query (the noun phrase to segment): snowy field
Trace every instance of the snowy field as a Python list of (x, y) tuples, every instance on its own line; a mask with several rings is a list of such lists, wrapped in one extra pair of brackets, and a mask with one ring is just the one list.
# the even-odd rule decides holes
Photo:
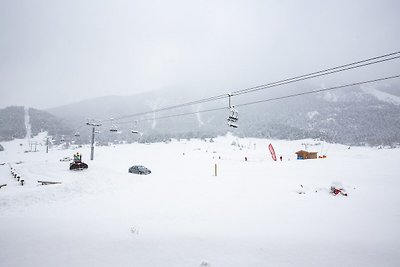
[[(314, 140), (289, 141), (254, 139), (240, 139), (229, 135), (215, 139), (213, 143), (197, 140), (150, 144), (134, 144), (95, 148), (95, 160), (90, 162), (90, 147), (64, 150), (52, 147), (47, 155), (43, 146), (38, 146), (39, 152), (23, 153), (28, 149), (27, 140), (16, 140), (2, 144), (5, 149), (0, 155), (0, 184), (8, 184), (0, 189), (0, 266), (185, 266), (239, 267), (290, 266), (400, 266), (400, 149), (384, 149), (346, 146), (322, 143), (318, 145)], [(61, 157), (71, 157), (77, 151), (83, 154), (83, 161), (90, 165), (86, 171), (69, 171), (69, 162), (60, 162)], [(305, 148), (303, 143), (309, 143), (307, 150), (326, 153), (327, 159), (296, 160), (294, 152)], [(128, 174), (128, 168), (136, 164), (143, 164), (153, 172), (149, 175)], [(348, 196), (329, 194), (331, 185), (344, 188)], [(25, 182), (23, 186), (11, 176), (9, 162)], [(274, 145), (279, 160), (274, 163), (268, 150), (269, 142)], [(40, 185), (38, 180), (58, 181), (62, 184)]]

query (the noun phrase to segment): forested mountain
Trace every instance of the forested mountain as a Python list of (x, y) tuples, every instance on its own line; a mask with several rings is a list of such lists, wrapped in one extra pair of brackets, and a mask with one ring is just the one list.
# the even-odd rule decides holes
[(47, 112), (31, 108), (27, 109), (28, 113), (26, 114), (25, 108), (20, 106), (12, 106), (4, 109), (0, 109), (0, 141), (5, 141), (12, 140), (16, 138), (25, 138), (27, 134), (26, 118), (31, 126), (31, 135), (37, 135), (39, 132), (46, 131), (51, 135), (55, 137), (66, 135), (66, 136), (71, 135), (72, 129), (64, 123), (63, 124), (62, 120)]
[(24, 107), (11, 106), (4, 109), (0, 109), (0, 141), (6, 141), (11, 140), (15, 138), (22, 138), (26, 136), (26, 130), (24, 122)]
[[(268, 101), (252, 105), (245, 105), (249, 103), (270, 99), (275, 97), (309, 90), (309, 86), (304, 85), (287, 90), (283, 93), (279, 91), (232, 98), (239, 111), (239, 128), (235, 129), (227, 127), (226, 119), (229, 113), (227, 99), (219, 100), (181, 108), (138, 116), (128, 116), (135, 114), (205, 98), (200, 92), (189, 93), (183, 89), (174, 91), (157, 91), (131, 96), (120, 96), (104, 97), (48, 110), (50, 112), (84, 133), (79, 140), (89, 142), (89, 127), (83, 127), (87, 118), (107, 120), (97, 129), (102, 133), (95, 136), (100, 142), (115, 141), (134, 141), (149, 142), (166, 140), (173, 137), (178, 138), (213, 137), (230, 131), (239, 136), (287, 139), (317, 138), (329, 141), (351, 145), (400, 145), (400, 95), (398, 86), (370, 87), (357, 87), (350, 90), (339, 90), (296, 97), (275, 101)], [(131, 134), (132, 129), (145, 133), (141, 137)], [(192, 113), (191, 115), (179, 116), (163, 119), (161, 118), (184, 113)], [(109, 127), (115, 127), (119, 129), (119, 134), (111, 133)], [(227, 109), (210, 112), (201, 111), (224, 107)], [(122, 120), (109, 120), (120, 116), (127, 117)]]
[[(88, 100), (44, 111), (29, 108), (29, 119), (33, 136), (44, 130), (59, 140), (74, 141), (78, 143), (90, 143), (91, 128), (85, 124), (88, 118), (102, 120), (102, 126), (97, 128), (96, 140), (99, 144), (111, 142), (150, 142), (163, 141), (173, 138), (202, 138), (223, 135), (230, 131), (237, 136), (283, 139), (294, 139), (313, 138), (350, 145), (389, 145), (394, 146), (400, 144), (400, 86), (368, 87), (357, 87), (350, 90), (340, 90), (306, 95), (274, 101), (268, 101), (273, 98), (309, 90), (309, 86), (304, 85), (284, 91), (280, 90), (272, 91), (267, 94), (253, 94), (231, 98), (239, 112), (238, 129), (227, 127), (226, 119), (229, 114), (227, 98), (194, 105), (189, 105), (174, 109), (152, 113), (153, 110), (207, 98), (200, 90), (192, 92), (181, 88), (149, 92), (130, 96), (112, 96)], [(23, 107), (9, 107), (0, 110), (0, 141), (22, 138), (27, 134), (25, 122), (26, 115)], [(110, 132), (110, 128), (118, 128), (118, 133)], [(142, 112), (147, 114), (130, 116)], [(133, 135), (132, 130), (141, 132)], [(73, 136), (79, 132), (79, 136)], [(188, 113), (183, 116), (178, 115)]]

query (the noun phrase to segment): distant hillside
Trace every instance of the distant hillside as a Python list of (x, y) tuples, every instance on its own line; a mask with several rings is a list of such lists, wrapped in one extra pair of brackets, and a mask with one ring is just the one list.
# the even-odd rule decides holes
[(68, 126), (59, 118), (45, 111), (38, 110), (31, 108), (29, 110), (30, 121), (32, 133), (34, 136), (41, 132), (46, 131), (51, 135), (55, 136), (66, 135), (70, 135), (73, 133), (72, 128)]
[(15, 138), (24, 138), (26, 135), (26, 129), (24, 123), (24, 107), (11, 106), (4, 109), (0, 109), (0, 141), (7, 141), (12, 140)]
[[(247, 106), (241, 106), (240, 104), (257, 101), (298, 92), (308, 91), (317, 88), (302, 84), (296, 87), (280, 88), (260, 94), (251, 94), (232, 98), (239, 111), (239, 128), (235, 129), (227, 127), (226, 120), (229, 109), (203, 113), (196, 113), (196, 111), (224, 107), (228, 104), (226, 99), (216, 101), (148, 115), (128, 118), (124, 120), (106, 124), (99, 128), (101, 133), (96, 135), (96, 140), (100, 142), (115, 142), (130, 141), (148, 142), (168, 140), (170, 138), (190, 138), (213, 137), (230, 131), (239, 136), (254, 137), (263, 137), (289, 140), (307, 138), (316, 138), (328, 141), (351, 145), (400, 145), (400, 116), (399, 85), (363, 88), (359, 87), (309, 95)], [(174, 91), (156, 91), (138, 95), (119, 97), (115, 96), (99, 98), (48, 110), (53, 114), (63, 119), (70, 124), (76, 127), (84, 125), (86, 118), (105, 119), (127, 115), (175, 105), (208, 97), (197, 92), (189, 94), (183, 87)], [(88, 143), (90, 135), (88, 127), (81, 127), (81, 131), (85, 133), (80, 140)], [(173, 117), (169, 119), (151, 119), (182, 113), (195, 113), (187, 116)], [(109, 129), (113, 124), (121, 130), (120, 134), (110, 133)], [(133, 129), (143, 132), (143, 136), (135, 135), (129, 132)]]
[[(8, 107), (4, 109), (0, 109), (0, 141), (7, 141), (12, 140), (16, 138), (25, 138), (27, 134), (27, 130), (25, 124), (25, 112), (24, 107), (12, 106), (14, 107)], [(36, 136), (39, 132), (46, 131), (52, 136), (59, 137), (63, 135), (70, 136), (72, 132), (71, 128), (61, 121), (62, 120), (47, 112), (38, 110), (37, 109), (29, 108), (29, 120), (31, 127), (31, 134)]]
[(150, 110), (172, 105), (177, 105), (191, 100), (195, 100), (209, 96), (203, 94), (201, 90), (195, 91), (186, 90), (186, 87), (181, 87), (177, 88), (168, 88), (168, 90), (163, 90), (141, 93), (141, 94), (125, 96), (109, 96), (90, 99), (46, 110), (48, 112), (59, 118), (62, 118), (70, 124), (78, 127), (85, 123), (89, 119), (108, 119), (131, 114)]

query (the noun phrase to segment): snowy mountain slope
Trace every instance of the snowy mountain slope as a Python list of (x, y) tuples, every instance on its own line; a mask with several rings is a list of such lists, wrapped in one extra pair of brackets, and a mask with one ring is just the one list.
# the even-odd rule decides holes
[[(360, 88), (350, 88), (334, 91), (247, 106), (241, 106), (241, 104), (307, 91), (318, 88), (305, 84), (294, 87), (280, 88), (269, 91), (234, 97), (232, 102), (237, 105), (239, 112), (239, 128), (235, 130), (236, 134), (245, 137), (257, 137), (285, 139), (320, 138), (328, 141), (352, 145), (399, 145), (400, 139), (400, 105), (392, 103), (399, 97), (394, 94), (385, 93), (378, 87), (371, 87), (375, 95)], [(144, 116), (128, 118), (117, 126), (124, 132), (118, 136), (107, 133), (109, 125), (104, 125), (102, 141), (126, 140), (133, 141), (137, 139), (129, 133), (134, 124), (134, 120), (150, 119), (137, 124), (141, 131), (146, 133), (147, 141), (161, 141), (171, 137), (182, 138), (223, 135), (230, 130), (225, 120), (228, 115), (228, 109), (214, 112), (196, 113), (198, 111), (223, 107), (228, 105), (227, 99), (206, 103), (196, 106), (191, 106)], [(76, 127), (83, 125), (88, 117), (100, 119), (123, 116), (175, 105), (207, 97), (196, 91), (190, 93), (182, 88), (177, 88), (172, 94), (168, 91), (156, 91), (138, 95), (122, 97), (105, 97), (49, 110), (53, 114), (66, 120)], [(192, 115), (156, 120), (152, 119), (182, 113), (193, 113)], [(85, 136), (89, 136), (89, 129), (85, 129)], [(396, 89), (385, 88), (389, 93)], [(376, 92), (380, 92), (380, 97), (376, 98)], [(390, 102), (386, 99), (390, 95)]]
[(46, 130), (51, 135), (58, 138), (63, 135), (70, 135), (73, 131), (60, 119), (44, 111), (20, 106), (12, 107), (8, 107), (4, 109), (0, 109), (0, 141), (7, 141), (16, 138), (23, 138), (27, 136), (37, 135), (39, 133)]
[(11, 140), (14, 138), (23, 138), (26, 134), (26, 130), (24, 126), (24, 111), (23, 107), (16, 107), (12, 106), (14, 107), (9, 107), (4, 109), (0, 109), (0, 141), (6, 141)]
[(378, 99), (384, 102), (387, 102), (396, 105), (400, 105), (400, 97), (399, 97), (395, 95), (378, 90), (373, 87), (369, 86), (366, 86), (362, 88), (364, 92), (365, 92), (374, 96)]
[[(0, 154), (0, 163), (10, 163), (27, 182), (23, 187), (11, 176), (7, 164), (0, 166), (0, 182), (9, 184), (0, 189), (0, 231), (0, 255), (3, 266), (54, 266), (201, 266), (388, 266), (398, 266), (400, 258), (397, 252), (400, 248), (398, 180), (399, 149), (382, 149), (346, 146), (315, 142), (311, 140), (287, 141), (260, 139), (242, 139), (229, 135), (210, 142), (198, 140), (165, 143), (120, 145), (108, 147), (96, 147), (94, 161), (89, 161), (90, 147), (84, 147), (79, 150), (90, 169), (80, 172), (68, 171), (68, 162), (58, 161), (63, 157), (72, 155), (77, 149), (61, 150), (53, 147), (47, 155), (43, 149), (35, 153), (23, 153), (24, 148), (19, 146), (20, 140), (4, 143), (6, 150)], [(305, 144), (308, 150), (326, 154), (329, 158), (303, 161), (295, 160), (295, 151), (303, 149)], [(128, 174), (128, 168), (135, 164), (142, 164), (153, 170), (151, 175), (143, 176)], [(334, 196), (328, 193), (332, 184), (341, 184), (349, 196)], [(277, 155), (283, 155), (283, 161), (273, 162), (267, 148), (270, 142), (274, 145)], [(37, 183), (39, 179), (59, 181), (63, 184), (43, 186)], [(216, 163), (218, 175), (214, 176)]]

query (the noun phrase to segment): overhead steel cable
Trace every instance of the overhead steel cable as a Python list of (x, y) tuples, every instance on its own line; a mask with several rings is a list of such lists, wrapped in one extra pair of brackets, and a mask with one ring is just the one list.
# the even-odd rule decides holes
[[(233, 96), (260, 90), (266, 89), (270, 87), (278, 86), (294, 82), (300, 81), (317, 77), (331, 74), (352, 69), (366, 66), (396, 59), (400, 57), (400, 51), (379, 56), (347, 64), (310, 73), (274, 82), (258, 86), (240, 90), (232, 92), (231, 95)], [(386, 58), (395, 55), (399, 55), (391, 58)]]
[(152, 121), (152, 120), (165, 119), (170, 118), (183, 116), (190, 115), (194, 115), (200, 113), (212, 112), (217, 111), (224, 110), (228, 109), (225, 107), (219, 107), (221, 108), (216, 108), (212, 109), (202, 110), (194, 112), (181, 113), (177, 114), (170, 115), (159, 117), (143, 119), (141, 119), (133, 121), (127, 121), (118, 123), (121, 125), (124, 124), (129, 124), (135, 122)]
[(387, 80), (391, 79), (400, 78), (400, 73), (399, 75), (391, 76), (383, 78), (379, 78), (377, 79), (360, 82), (337, 86), (332, 87), (323, 89), (316, 89), (309, 91), (283, 96), (271, 98), (267, 99), (240, 104), (236, 105), (237, 107), (250, 105), (260, 103), (273, 101), (285, 99), (293, 97), (301, 96), (311, 94), (317, 93), (339, 89), (349, 87), (366, 84), (376, 82)]
[[(214, 101), (227, 97), (226, 93), (222, 95), (220, 95), (203, 99), (198, 100), (181, 104), (153, 110), (152, 111), (142, 112), (124, 116), (119, 117), (112, 119), (115, 120), (121, 120), (127, 118), (144, 115), (157, 112), (170, 110), (198, 104)], [(106, 120), (101, 120), (101, 122), (108, 122), (112, 120), (110, 119), (104, 119)]]
[[(333, 67), (331, 71), (327, 71), (330, 69), (323, 71), (316, 72), (313, 74), (308, 74), (304, 75), (294, 78), (284, 80), (255, 87), (233, 92), (230, 94), (233, 96), (245, 94), (250, 93), (261, 90), (264, 90), (273, 87), (284, 85), (291, 83), (298, 82), (318, 77), (332, 74), (340, 72), (358, 68), (383, 62), (395, 59), (400, 58), (400, 56), (395, 56), (397, 57), (393, 57), (376, 61), (366, 63), (348, 67), (338, 69), (338, 67), (334, 68)], [(349, 65), (351, 64), (346, 64)]]
[[(378, 56), (355, 62), (310, 73), (266, 84), (236, 91), (234, 91), (231, 93), (223, 94), (211, 97), (189, 102), (177, 105), (156, 109), (149, 111), (141, 112), (123, 116), (117, 117), (112, 120), (120, 120), (128, 118), (151, 114), (158, 112), (170, 110), (203, 103), (214, 101), (226, 98), (230, 96), (235, 96), (275, 87), (297, 82), (323, 76), (358, 68), (380, 63), (400, 58), (400, 51), (396, 52), (390, 53), (384, 55)], [(111, 121), (111, 119), (100, 120), (102, 123)]]
[[(361, 85), (393, 79), (400, 78), (400, 74), (398, 75), (390, 76), (382, 78), (378, 78), (376, 79), (353, 83), (337, 86), (321, 89), (316, 89), (309, 91), (299, 93), (291, 94), (283, 96), (270, 98), (262, 100), (256, 101), (240, 104), (235, 105), (236, 107), (245, 106), (266, 102), (268, 102), (280, 100), (295, 97), (311, 94), (329, 91), (334, 90)], [(137, 122), (157, 120), (183, 116), (192, 115), (200, 113), (212, 112), (216, 111), (225, 110), (229, 108), (227, 106), (218, 108), (202, 110), (194, 112), (180, 113), (172, 115), (163, 116), (143, 119), (135, 120)], [(118, 124), (124, 124), (133, 123), (132, 121), (126, 121)]]

